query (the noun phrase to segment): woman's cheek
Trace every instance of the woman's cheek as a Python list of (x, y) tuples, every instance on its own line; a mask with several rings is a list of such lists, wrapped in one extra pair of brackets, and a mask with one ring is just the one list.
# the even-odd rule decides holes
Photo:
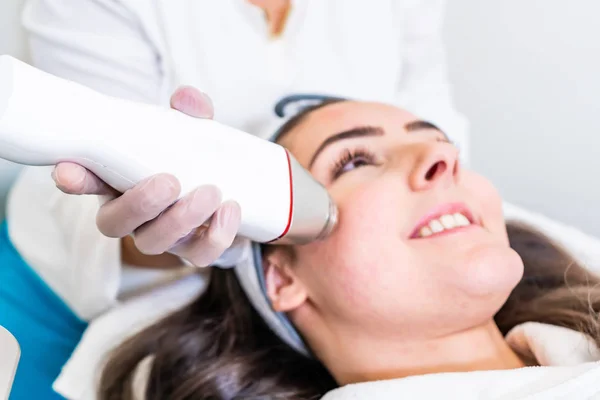
[(338, 202), (339, 214), (339, 221), (338, 232), (341, 240), (350, 242), (357, 240), (367, 241), (386, 238), (388, 233), (397, 238), (399, 231), (401, 205), (401, 196), (394, 182), (387, 182), (380, 180), (359, 187), (344, 194)]
[[(333, 234), (326, 240), (309, 245), (305, 250), (302, 264), (321, 269), (317, 271), (311, 271), (311, 276), (318, 276), (323, 294), (329, 291), (341, 291), (340, 298), (344, 298), (348, 303), (358, 305), (363, 304), (365, 300), (364, 296), (372, 291), (368, 286), (380, 288), (386, 274), (392, 274), (390, 267), (398, 253), (400, 240), (399, 231), (400, 211), (398, 193), (394, 194), (394, 189), (382, 190), (374, 184), (363, 187), (344, 196), (344, 200), (338, 202), (339, 214), (339, 222)], [(331, 287), (332, 282), (336, 283)]]
[(499, 239), (508, 244), (508, 239), (504, 217), (502, 199), (496, 187), (486, 178), (472, 172), (468, 172), (469, 176), (468, 183), (469, 181), (468, 189), (472, 196), (474, 196), (478, 204), (487, 229), (497, 234)]

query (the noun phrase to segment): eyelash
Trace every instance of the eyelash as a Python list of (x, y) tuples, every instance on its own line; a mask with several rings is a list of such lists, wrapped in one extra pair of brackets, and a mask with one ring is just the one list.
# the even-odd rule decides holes
[(359, 148), (355, 149), (346, 149), (341, 155), (333, 164), (331, 169), (331, 173), (332, 179), (336, 179), (345, 173), (343, 170), (346, 165), (351, 162), (361, 158), (367, 163), (371, 165), (375, 164), (375, 156), (373, 152), (367, 149), (363, 148)]

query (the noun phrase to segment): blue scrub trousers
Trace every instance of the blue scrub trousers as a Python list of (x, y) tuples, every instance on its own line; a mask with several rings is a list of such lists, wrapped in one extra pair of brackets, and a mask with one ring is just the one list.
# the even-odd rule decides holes
[(87, 324), (75, 315), (68, 307), (21, 257), (10, 241), (8, 234), (7, 223), (3, 221), (0, 225), (0, 324), (10, 331), (20, 343), (21, 355), (12, 390), (9, 400), (52, 400), (64, 398), (52, 390), (52, 384), (81, 338)]

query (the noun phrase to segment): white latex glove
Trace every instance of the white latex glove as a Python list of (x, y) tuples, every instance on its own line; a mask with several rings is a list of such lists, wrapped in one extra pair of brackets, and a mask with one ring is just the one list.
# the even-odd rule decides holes
[[(102, 205), (97, 216), (97, 224), (101, 233), (109, 237), (120, 238), (133, 234), (135, 244), (139, 251), (148, 255), (156, 255), (168, 252), (176, 255), (199, 267), (207, 266), (220, 257), (232, 244), (240, 225), (241, 213), (239, 205), (232, 201), (222, 202), (220, 189), (213, 186), (200, 187), (173, 204), (180, 194), (180, 185), (176, 177), (166, 174), (160, 174), (149, 178), (123, 194), (119, 194), (91, 172), (77, 164), (61, 163), (54, 168), (53, 177), (59, 189), (68, 194), (79, 195), (97, 195), (108, 196), (109, 200)], [(193, 88), (185, 87), (177, 90), (170, 99), (172, 108), (198, 118), (212, 118), (214, 113), (212, 102), (208, 96)], [(208, 228), (202, 226), (206, 221), (210, 222)], [(168, 131), (164, 136), (168, 139)]]

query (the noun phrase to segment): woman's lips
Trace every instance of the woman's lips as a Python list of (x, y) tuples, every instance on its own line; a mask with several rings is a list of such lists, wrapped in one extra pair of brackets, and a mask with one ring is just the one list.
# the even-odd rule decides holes
[(463, 203), (449, 203), (436, 207), (419, 220), (409, 239), (417, 239), (426, 238), (458, 230), (467, 228), (472, 225), (476, 224), (473, 214), (467, 206)]

